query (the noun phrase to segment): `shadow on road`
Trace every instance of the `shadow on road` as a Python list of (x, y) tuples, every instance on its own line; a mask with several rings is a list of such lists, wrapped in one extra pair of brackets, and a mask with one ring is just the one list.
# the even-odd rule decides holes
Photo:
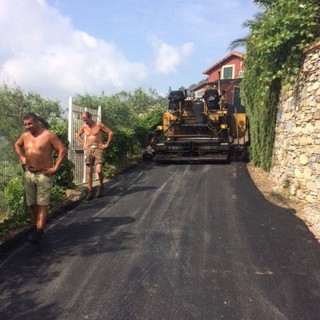
[[(6, 263), (6, 272), (1, 271), (0, 280), (0, 288), (1, 294), (0, 305), (5, 306), (5, 310), (0, 307), (0, 319), (10, 319), (10, 314), (13, 314), (15, 319), (38, 319), (37, 315), (41, 314), (41, 319), (55, 319), (55, 315), (60, 314), (58, 306), (54, 304), (50, 304), (43, 306), (37, 304), (34, 298), (37, 294), (36, 289), (39, 284), (43, 285), (57, 281), (62, 278), (65, 271), (60, 265), (67, 259), (70, 263), (70, 259), (81, 260), (83, 256), (98, 256), (105, 253), (129, 249), (127, 242), (133, 238), (132, 234), (124, 229), (125, 225), (133, 223), (135, 219), (129, 216), (123, 217), (90, 217), (80, 222), (73, 221), (69, 224), (64, 224), (60, 223), (46, 233), (46, 237), (42, 245), (38, 246), (26, 243), (19, 252), (9, 259)], [(89, 266), (84, 265), (84, 273)], [(69, 285), (66, 283), (61, 285)]]

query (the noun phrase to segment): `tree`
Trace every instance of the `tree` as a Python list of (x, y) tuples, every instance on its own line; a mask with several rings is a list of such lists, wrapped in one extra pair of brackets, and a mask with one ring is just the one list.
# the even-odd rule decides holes
[(145, 147), (148, 138), (151, 132), (159, 122), (159, 114), (162, 114), (167, 105), (167, 99), (161, 96), (153, 89), (143, 91), (140, 87), (131, 92), (127, 92), (123, 91), (109, 96), (104, 95), (92, 97), (79, 95), (74, 99), (74, 103), (80, 106), (86, 106), (92, 108), (97, 108), (101, 105), (102, 115), (102, 122), (106, 124), (114, 133), (114, 137), (111, 146), (107, 151), (105, 156), (108, 163), (114, 164), (118, 164), (132, 154), (141, 152), (141, 148)]
[(317, 0), (280, 0), (268, 1), (253, 1), (265, 10), (253, 20), (247, 22), (250, 32), (249, 36), (242, 40), (247, 50), (245, 58), (245, 71), (243, 80), (241, 84), (241, 97), (247, 112), (250, 128), (250, 157), (254, 164), (261, 167), (267, 171), (270, 169), (272, 156), (275, 131), (274, 133), (277, 107), (281, 90), (294, 81), (300, 69), (303, 55), (303, 49), (319, 38), (319, 26), (320, 8)]
[(61, 116), (61, 110), (58, 102), (44, 99), (38, 94), (33, 92), (25, 93), (19, 87), (11, 88), (5, 85), (0, 88), (0, 111), (2, 116), (0, 120), (0, 131), (2, 136), (6, 138), (7, 141), (12, 144), (23, 131), (22, 122), (23, 113), (34, 112), (44, 119), (49, 122)]

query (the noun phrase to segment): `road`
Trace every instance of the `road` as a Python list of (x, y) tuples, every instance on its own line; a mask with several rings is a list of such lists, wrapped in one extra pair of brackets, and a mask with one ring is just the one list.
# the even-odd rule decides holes
[(106, 185), (104, 198), (82, 203), (49, 222), (44, 243), (38, 246), (23, 242), (9, 252), (0, 263), (0, 319), (6, 320), (21, 319), (58, 319), (75, 320), (84, 319), (149, 320), (234, 319), (267, 320), (271, 319), (306, 320), (320, 319), (320, 246), (301, 220), (294, 215), (294, 211), (278, 207), (267, 202), (253, 184), (244, 163), (161, 165), (151, 163), (141, 165), (120, 175)]

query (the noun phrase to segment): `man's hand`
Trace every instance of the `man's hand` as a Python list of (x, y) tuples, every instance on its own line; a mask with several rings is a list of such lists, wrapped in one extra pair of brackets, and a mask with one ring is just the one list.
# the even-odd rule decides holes
[(43, 170), (43, 174), (46, 176), (51, 176), (53, 175), (58, 171), (54, 168), (47, 168)]
[(99, 149), (103, 150), (107, 148), (108, 148), (108, 144), (99, 144)]

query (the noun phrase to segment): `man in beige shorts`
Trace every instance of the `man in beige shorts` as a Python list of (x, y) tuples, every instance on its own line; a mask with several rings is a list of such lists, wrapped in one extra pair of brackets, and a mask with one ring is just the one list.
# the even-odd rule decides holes
[[(87, 179), (88, 187), (86, 199), (88, 201), (93, 199), (93, 190), (92, 192), (93, 177), (94, 169), (98, 175), (99, 183), (99, 187), (97, 191), (96, 197), (101, 197), (103, 194), (104, 185), (103, 182), (103, 169), (104, 157), (103, 150), (109, 147), (111, 141), (113, 136), (113, 132), (106, 126), (103, 123), (92, 120), (92, 115), (88, 112), (83, 112), (81, 117), (83, 122), (85, 123), (80, 129), (77, 134), (77, 138), (82, 145), (84, 149), (85, 155), (85, 161), (87, 168)], [(107, 139), (106, 143), (103, 143), (103, 138), (104, 134), (107, 135)], [(86, 141), (81, 138), (84, 133), (86, 137)]]
[[(40, 126), (38, 115), (33, 113), (29, 113), (23, 116), (23, 122), (26, 132), (21, 135), (15, 144), (15, 150), (20, 160), (22, 165), (25, 169), (24, 184), (26, 199), (26, 204), (30, 209), (31, 217), (36, 228), (35, 233), (27, 240), (38, 245), (43, 237), (46, 220), (48, 215), (48, 208), (52, 186), (53, 176), (59, 169), (67, 152), (66, 148), (54, 133)], [(53, 151), (57, 151), (57, 158), (54, 164), (53, 160)]]

